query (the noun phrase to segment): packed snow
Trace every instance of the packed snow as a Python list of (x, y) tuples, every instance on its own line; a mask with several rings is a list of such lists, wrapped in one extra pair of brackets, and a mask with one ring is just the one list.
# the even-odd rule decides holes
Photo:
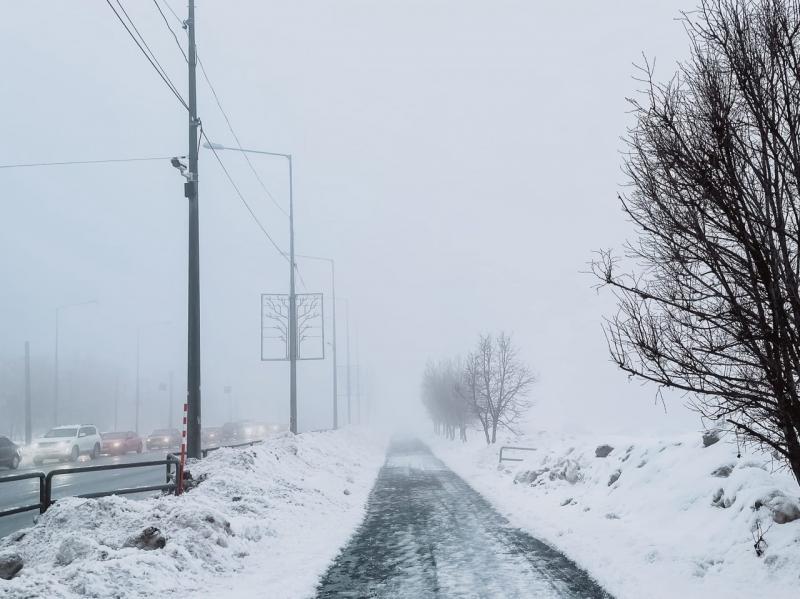
[[(24, 569), (10, 581), (0, 580), (1, 598), (45, 597), (52, 598), (95, 597), (100, 598), (177, 596), (243, 598), (248, 597), (306, 597), (313, 594), (319, 578), (361, 521), (369, 493), (384, 459), (384, 442), (360, 430), (347, 430), (280, 436), (248, 449), (220, 449), (189, 468), (194, 478), (206, 478), (197, 487), (180, 497), (166, 496), (140, 500), (114, 496), (95, 500), (71, 498), (57, 501), (32, 527), (0, 540), (0, 559), (16, 553), (24, 559)], [(164, 547), (150, 550), (137, 547), (137, 538), (149, 527), (156, 527), (167, 542)]]
[[(618, 599), (703, 598), (707, 597), (793, 599), (800, 597), (800, 489), (792, 476), (767, 455), (743, 451), (739, 459), (734, 439), (725, 438), (705, 448), (700, 433), (665, 439), (621, 437), (567, 437), (543, 433), (522, 437), (509, 437), (489, 448), (477, 434), (466, 444), (434, 437), (429, 441), (438, 456), (500, 510), (514, 524), (563, 551)], [(524, 461), (497, 463), (500, 445), (535, 447), (533, 452), (511, 451), (506, 455)], [(763, 531), (762, 556), (755, 554), (759, 530)]]

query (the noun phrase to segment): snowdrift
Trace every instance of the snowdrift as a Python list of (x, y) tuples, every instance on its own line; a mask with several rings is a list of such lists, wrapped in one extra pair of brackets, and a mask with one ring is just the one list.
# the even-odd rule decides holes
[[(443, 460), (504, 513), (514, 526), (519, 526), (567, 553), (619, 599), (702, 598), (708, 597), (794, 599), (800, 598), (800, 489), (789, 472), (774, 471), (778, 464), (764, 454), (744, 453), (737, 459), (737, 446), (727, 437), (705, 448), (700, 433), (662, 440), (624, 437), (556, 437), (543, 433), (522, 438), (509, 438), (488, 449), (476, 436), (468, 445), (432, 438), (431, 446)], [(498, 465), (498, 449), (502, 444), (535, 447), (536, 451), (507, 454), (524, 460)], [(754, 546), (761, 530), (763, 534), (759, 557)]]
[[(318, 578), (361, 520), (366, 500), (384, 458), (382, 443), (355, 430), (281, 436), (249, 449), (222, 449), (189, 468), (195, 478), (206, 478), (199, 486), (181, 497), (168, 496), (142, 500), (113, 497), (94, 500), (61, 499), (30, 528), (0, 540), (0, 557), (18, 553), (26, 563), (18, 576), (9, 581), (0, 580), (0, 597), (97, 598), (178, 596), (189, 597), (305, 597), (313, 594)], [(147, 527), (157, 527), (167, 542), (163, 548), (142, 549), (139, 537)]]

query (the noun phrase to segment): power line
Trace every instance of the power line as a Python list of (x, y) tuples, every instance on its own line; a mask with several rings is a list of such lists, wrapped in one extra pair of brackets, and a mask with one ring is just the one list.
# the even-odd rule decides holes
[[(172, 83), (168, 76), (156, 65), (155, 56), (151, 57), (133, 33), (126, 22), (114, 7), (110, 0), (106, 0), (106, 2), (122, 25), (139, 48), (142, 53), (170, 90), (187, 110), (189, 109), (188, 105)], [(122, 8), (121, 3), (119, 8)]]
[[(86, 165), (95, 164), (114, 163), (137, 162), (148, 161), (169, 160), (174, 156), (167, 156), (163, 157), (140, 157), (130, 158), (108, 159), (72, 161), (50, 162), (22, 163), (0, 165), (0, 169), (49, 166), (76, 165)], [(185, 156), (180, 157), (185, 158)]]
[(115, 0), (135, 32), (153, 59), (173, 90), (178, 93), (177, 88), (172, 82), (164, 68), (158, 60), (155, 54), (149, 46), (141, 33), (136, 26), (133, 20), (129, 15), (120, 0)]
[(216, 159), (239, 198), (253, 219), (275, 249), (287, 260), (289, 259), (285, 252), (281, 249), (268, 232), (244, 197), (239, 187), (236, 183), (216, 150), (201, 127), (200, 136), (205, 138)]
[(168, 8), (169, 11), (180, 24), (185, 28), (185, 26), (184, 22), (176, 13), (172, 8), (167, 0), (163, 0), (164, 5)]
[(153, 1), (165, 24), (171, 33), (178, 47), (186, 62), (188, 63), (188, 58), (178, 38), (176, 33), (171, 26), (158, 1), (159, 0), (153, 0)]
[(211, 91), (216, 103), (226, 122), (229, 130), (237, 144), (239, 150), (241, 151), (251, 170), (258, 181), (262, 189), (275, 206), (288, 218), (288, 214), (285, 210), (276, 200), (259, 175), (247, 153), (243, 151), (243, 147), (238, 137), (226, 112), (223, 108), (217, 93), (204, 67), (202, 60), (198, 53), (197, 58), (202, 74)]

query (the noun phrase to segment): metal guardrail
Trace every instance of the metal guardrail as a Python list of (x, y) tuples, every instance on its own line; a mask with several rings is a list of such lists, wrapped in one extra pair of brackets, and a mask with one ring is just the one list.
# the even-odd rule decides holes
[(201, 450), (202, 457), (207, 457), (208, 453), (215, 451), (222, 448), (236, 448), (249, 446), (253, 446), (261, 443), (265, 440), (260, 439), (258, 440), (250, 441), (236, 444), (215, 446), (206, 448)]
[(7, 516), (37, 509), (43, 513), (56, 501), (52, 499), (53, 478), (63, 475), (158, 466), (166, 466), (165, 484), (126, 488), (76, 495), (82, 498), (95, 498), (107, 496), (157, 491), (166, 491), (178, 494), (178, 482), (183, 475), (178, 457), (168, 453), (165, 459), (126, 463), (64, 468), (56, 469), (46, 473), (39, 471), (0, 477), (0, 484), (28, 479), (39, 479), (39, 503), (25, 506), (16, 507), (0, 511), (0, 517)]
[(44, 489), (45, 475), (42, 471), (31, 472), (0, 477), (0, 483), (5, 482), (11, 482), (35, 478), (39, 480), (39, 503), (11, 508), (0, 511), (0, 517), (8, 516), (38, 509), (42, 514), (46, 508), (42, 507), (45, 505)]
[(502, 463), (504, 461), (524, 461), (523, 458), (515, 458), (503, 457), (504, 450), (523, 451), (536, 451), (536, 448), (523, 447), (509, 446), (503, 446), (500, 448), (499, 459), (499, 463)]

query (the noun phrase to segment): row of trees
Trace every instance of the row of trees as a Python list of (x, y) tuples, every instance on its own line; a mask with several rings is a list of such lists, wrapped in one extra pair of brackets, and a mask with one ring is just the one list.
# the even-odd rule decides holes
[(635, 266), (626, 272), (621, 269), (621, 257), (603, 251), (593, 265), (600, 284), (612, 288), (618, 299), (619, 312), (608, 320), (606, 329), (612, 358), (621, 369), (635, 377), (687, 393), (702, 416), (731, 428), (742, 439), (763, 447), (784, 459), (800, 482), (800, 4), (795, 0), (701, 0), (698, 10), (686, 16), (685, 23), (690, 40), (690, 57), (667, 83), (656, 82), (648, 64), (643, 69), (644, 96), (631, 101), (636, 123), (628, 133), (624, 164), (630, 191), (621, 198), (623, 209), (638, 231), (638, 239), (627, 246), (627, 257)]
[(502, 332), (497, 335), (481, 335), (475, 348), (464, 358), (449, 359), (427, 365), (423, 376), (422, 391), (423, 402), (433, 422), (435, 433), (454, 439), (457, 430), (462, 441), (467, 441), (467, 429), (479, 422), (487, 444), (496, 443), (498, 429), (512, 430), (515, 424), (530, 405), (528, 394), (536, 378), (520, 358), (510, 336)]

